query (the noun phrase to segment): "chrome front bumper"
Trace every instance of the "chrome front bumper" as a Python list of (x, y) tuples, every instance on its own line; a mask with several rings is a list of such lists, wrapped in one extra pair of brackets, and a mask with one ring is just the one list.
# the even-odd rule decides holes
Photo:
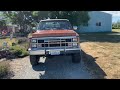
[(60, 52), (60, 54), (67, 54), (78, 53), (82, 50), (80, 48), (76, 48), (68, 49), (33, 49), (29, 48), (28, 50), (30, 55), (49, 55), (49, 52), (52, 50), (59, 50)]

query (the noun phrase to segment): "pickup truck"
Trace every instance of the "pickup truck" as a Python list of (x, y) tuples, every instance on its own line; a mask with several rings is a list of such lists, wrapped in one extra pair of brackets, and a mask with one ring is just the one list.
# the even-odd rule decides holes
[(72, 57), (72, 62), (75, 63), (80, 63), (81, 59), (81, 52), (80, 43), (79, 45), (80, 41), (79, 36), (74, 30), (78, 28), (73, 29), (73, 27), (69, 21), (68, 19), (47, 19), (45, 20), (41, 20), (36, 29), (34, 33), (32, 33), (30, 40), (29, 47), (28, 52), (29, 50), (30, 58), (30, 62), (32, 66), (34, 66), (38, 64), (40, 57), (46, 57), (62, 55), (71, 55)]

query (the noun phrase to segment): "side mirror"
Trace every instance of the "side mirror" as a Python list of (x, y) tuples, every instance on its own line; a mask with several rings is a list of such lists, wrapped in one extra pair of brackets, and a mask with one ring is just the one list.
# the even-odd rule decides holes
[(73, 29), (76, 30), (79, 28), (77, 26), (73, 26)]
[(32, 33), (36, 32), (36, 27), (33, 27), (32, 29)]
[(31, 28), (34, 30), (36, 30), (36, 27)]

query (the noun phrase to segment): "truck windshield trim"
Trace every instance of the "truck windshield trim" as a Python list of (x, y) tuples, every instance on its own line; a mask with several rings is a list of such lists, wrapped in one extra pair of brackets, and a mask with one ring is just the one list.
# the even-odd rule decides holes
[(40, 30), (67, 30), (65, 29), (70, 30), (72, 29), (72, 27), (69, 21), (43, 21), (41, 22), (40, 22), (37, 29)]

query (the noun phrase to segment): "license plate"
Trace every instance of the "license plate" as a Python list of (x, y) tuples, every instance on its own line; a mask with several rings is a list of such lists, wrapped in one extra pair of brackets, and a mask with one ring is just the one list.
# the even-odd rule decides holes
[(60, 55), (60, 51), (52, 50), (50, 52), (51, 55)]

